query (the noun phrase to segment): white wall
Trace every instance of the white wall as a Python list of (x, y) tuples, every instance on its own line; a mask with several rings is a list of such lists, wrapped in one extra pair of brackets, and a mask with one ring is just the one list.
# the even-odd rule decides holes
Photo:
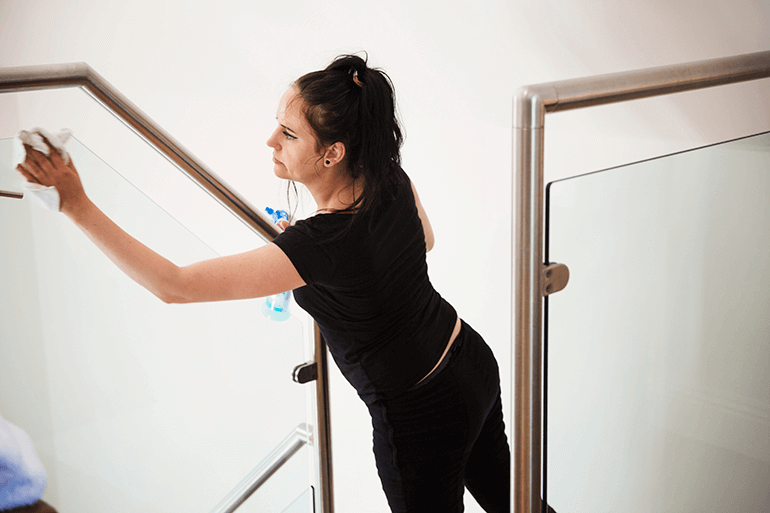
[[(0, 0), (0, 66), (86, 61), (257, 206), (277, 204), (282, 194), (270, 172), (269, 150), (263, 143), (271, 131), (276, 103), (283, 89), (301, 73), (322, 67), (338, 53), (367, 49), (372, 64), (385, 68), (394, 80), (407, 136), (403, 154), (406, 169), (416, 183), (435, 230), (438, 244), (429, 257), (432, 278), (439, 291), (485, 336), (504, 366), (510, 359), (511, 96), (517, 87), (527, 84), (767, 50), (770, 44), (770, 4), (762, 0), (739, 2), (691, 1), (478, 1), (311, 2), (101, 2), (93, 0), (55, 2)], [(549, 180), (696, 145), (769, 129), (770, 97), (766, 81), (716, 90), (555, 115), (547, 119), (546, 167)], [(0, 115), (0, 137), (10, 137), (22, 126), (45, 123), (70, 125), (83, 142), (214, 246), (224, 251), (241, 249), (244, 243), (222, 234), (221, 223), (205, 221), (187, 201), (186, 185), (127, 138), (123, 128), (104, 128), (100, 115), (78, 100), (52, 106), (43, 92), (17, 96), (18, 115)], [(337, 496), (339, 511), (385, 511), (371, 461), (361, 456), (370, 442), (368, 419), (351, 390), (335, 375), (333, 393)], [(509, 404), (510, 376), (504, 376), (504, 403)]]

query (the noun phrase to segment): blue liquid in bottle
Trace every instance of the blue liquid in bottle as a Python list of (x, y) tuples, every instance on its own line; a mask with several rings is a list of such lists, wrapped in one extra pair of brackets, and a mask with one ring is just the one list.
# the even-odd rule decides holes
[[(262, 309), (263, 314), (269, 319), (276, 321), (285, 321), (290, 317), (289, 306), (291, 298), (291, 291), (287, 291), (267, 297)], [(275, 224), (281, 219), (289, 221), (288, 213), (282, 210), (277, 210), (267, 207), (265, 210)]]
[(289, 304), (291, 297), (291, 291), (285, 292), (266, 297), (266, 300), (262, 308), (263, 314), (269, 319), (276, 321), (285, 321), (290, 317)]

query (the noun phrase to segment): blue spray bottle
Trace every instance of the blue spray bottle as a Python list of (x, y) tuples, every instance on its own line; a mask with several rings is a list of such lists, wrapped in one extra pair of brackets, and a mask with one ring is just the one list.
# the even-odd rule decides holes
[[(263, 314), (269, 319), (276, 321), (282, 321), (286, 320), (290, 317), (289, 304), (291, 297), (291, 290), (285, 292), (266, 297), (266, 301), (262, 308)], [(289, 220), (288, 213), (282, 210), (275, 210), (268, 207), (265, 210), (275, 224), (280, 220)]]

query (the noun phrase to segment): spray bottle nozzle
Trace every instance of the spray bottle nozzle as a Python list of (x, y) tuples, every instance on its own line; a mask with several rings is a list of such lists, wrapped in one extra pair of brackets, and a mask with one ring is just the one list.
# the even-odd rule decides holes
[(269, 207), (265, 208), (266, 213), (270, 216), (273, 223), (278, 223), (279, 220), (289, 220), (289, 216), (287, 212), (283, 210), (277, 209), (273, 209)]

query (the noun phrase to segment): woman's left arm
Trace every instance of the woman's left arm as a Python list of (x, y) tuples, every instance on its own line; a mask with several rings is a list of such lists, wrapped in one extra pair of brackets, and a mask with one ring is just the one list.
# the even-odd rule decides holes
[(429, 219), (422, 205), (413, 182), (411, 182), (411, 185), (419, 217), (422, 223), (423, 229), (425, 236), (426, 252), (429, 252), (433, 247), (435, 242), (434, 235)]

